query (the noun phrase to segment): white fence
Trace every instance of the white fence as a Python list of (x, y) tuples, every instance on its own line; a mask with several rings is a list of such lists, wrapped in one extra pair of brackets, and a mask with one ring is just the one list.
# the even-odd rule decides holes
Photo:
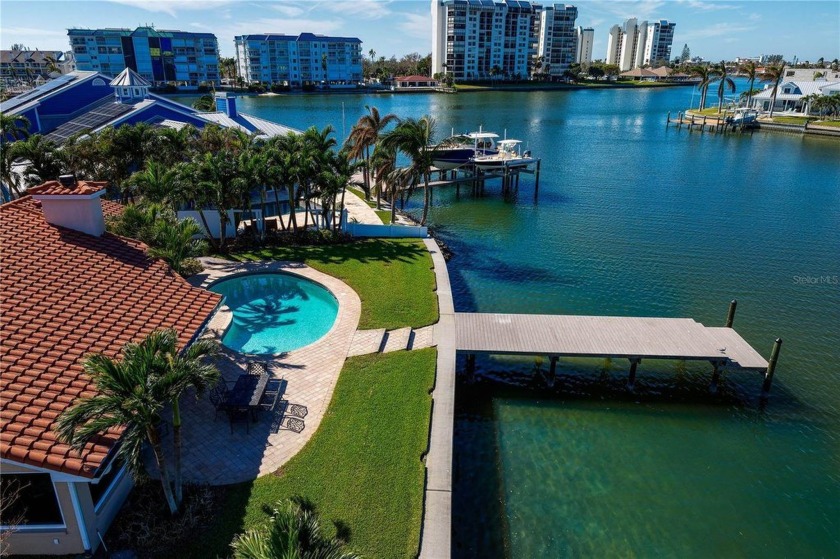
[(424, 226), (384, 225), (380, 225), (356, 223), (345, 223), (344, 230), (351, 235), (355, 237), (372, 237), (395, 238), (424, 238), (428, 237), (428, 228)]
[[(220, 217), (218, 210), (209, 209), (203, 211), (209, 230), (205, 232), (209, 237), (219, 239), (221, 230)], [(205, 229), (204, 224), (198, 211), (190, 210), (177, 211), (177, 216), (180, 221), (189, 218), (194, 219), (202, 229)], [(235, 214), (234, 210), (228, 210), (228, 221), (226, 225), (226, 238), (232, 238), (236, 235), (235, 218)]]

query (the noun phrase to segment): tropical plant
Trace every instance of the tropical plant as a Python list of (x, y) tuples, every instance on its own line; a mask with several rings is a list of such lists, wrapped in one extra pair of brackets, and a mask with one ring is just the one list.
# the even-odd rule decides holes
[[(209, 339), (201, 339), (193, 343), (183, 352), (179, 352), (177, 334), (173, 328), (153, 332), (138, 347), (138, 351), (148, 352), (147, 358), (156, 362), (155, 373), (159, 379), (159, 388), (172, 407), (173, 429), (174, 497), (178, 507), (182, 503), (183, 494), (181, 454), (182, 446), (180, 400), (190, 389), (194, 390), (195, 397), (199, 398), (209, 389), (216, 385), (220, 378), (220, 372), (207, 358), (216, 355), (218, 348), (216, 342)], [(181, 223), (191, 223), (197, 227), (196, 222), (186, 221)]]
[(386, 127), (393, 122), (399, 122), (398, 116), (390, 113), (382, 117), (376, 107), (365, 106), (369, 113), (359, 118), (345, 144), (349, 149), (348, 153), (351, 159), (364, 159), (364, 189), (366, 197), (370, 199), (371, 189), (370, 148), (377, 144)]
[(740, 67), (740, 71), (749, 79), (749, 88), (747, 98), (747, 107), (750, 107), (752, 104), (752, 100), (754, 88), (754, 83), (756, 79), (757, 75), (757, 70), (756, 66), (754, 62), (751, 61), (746, 64)]
[(421, 226), (426, 224), (431, 197), (430, 186), (430, 177), (433, 157), (436, 152), (436, 147), (433, 143), (435, 134), (435, 120), (429, 116), (425, 116), (418, 119), (405, 119), (398, 124), (395, 129), (386, 134), (381, 141), (383, 146), (387, 149), (394, 149), (401, 152), (412, 160), (412, 166), (418, 176), (422, 176), (424, 187), (424, 202), (421, 222)]
[[(394, 170), (396, 163), (396, 150), (383, 147), (379, 142), (375, 147), (370, 160), (371, 172), (374, 180), (373, 185), (373, 189), (377, 199), (377, 208), (381, 208), (381, 201), (383, 190), (386, 184), (385, 179), (389, 173)], [(394, 216), (395, 208), (392, 204), (392, 224), (394, 221)]]
[(135, 173), (130, 177), (129, 181), (132, 187), (142, 196), (147, 200), (154, 203), (166, 203), (171, 205), (174, 201), (173, 198), (176, 190), (175, 183), (178, 178), (179, 169), (174, 167), (169, 167), (154, 161), (149, 161), (145, 169)]
[(131, 471), (138, 475), (144, 473), (142, 450), (144, 443), (148, 442), (151, 446), (161, 479), (161, 484), (170, 513), (174, 514), (178, 508), (173, 493), (161, 440), (160, 426), (162, 421), (161, 413), (167, 399), (161, 388), (160, 377), (155, 374), (159, 358), (149, 350), (150, 341), (148, 337), (139, 343), (129, 343), (122, 349), (122, 359), (116, 360), (102, 354), (89, 354), (83, 361), (84, 369), (95, 385), (97, 394), (91, 397), (81, 397), (58, 417), (56, 430), (59, 440), (66, 443), (79, 452), (83, 452), (87, 444), (100, 437), (113, 434), (114, 430), (121, 430), (120, 442), (116, 457), (125, 461)]
[(783, 63), (777, 66), (767, 66), (762, 76), (763, 81), (769, 81), (772, 85), (770, 112), (769, 116), (772, 118), (775, 106), (779, 86), (785, 75), (785, 65)]
[(725, 61), (722, 61), (715, 71), (716, 73), (715, 79), (718, 83), (718, 98), (719, 102), (718, 109), (718, 113), (722, 112), (723, 103), (725, 90), (727, 89), (733, 94), (736, 88), (734, 81), (728, 75)]
[(195, 237), (204, 233), (201, 227), (194, 219), (179, 220), (175, 219), (156, 219), (152, 227), (152, 244), (148, 251), (149, 255), (163, 259), (176, 273), (186, 277), (192, 275), (196, 267), (193, 257), (203, 254), (205, 243)]
[(0, 113), (0, 137), (4, 142), (8, 139), (12, 141), (22, 139), (24, 139), (29, 136), (29, 129), (31, 126), (29, 119), (22, 115), (11, 115), (4, 113)]
[(27, 186), (32, 186), (40, 184), (48, 180), (56, 179), (61, 173), (61, 164), (57, 152), (57, 146), (38, 133), (23, 140), (15, 142), (11, 147), (10, 157), (14, 160), (22, 160), (25, 166), (22, 175)]
[(234, 559), (358, 559), (358, 555), (345, 550), (345, 542), (335, 538), (328, 538), (323, 534), (318, 516), (311, 507), (299, 500), (279, 502), (275, 505), (270, 521), (266, 526), (248, 531), (236, 537), (232, 544)]
[(692, 68), (692, 75), (701, 78), (697, 85), (700, 92), (700, 101), (698, 109), (702, 111), (705, 107), (706, 99), (709, 86), (713, 83), (715, 76), (717, 75), (716, 70), (708, 66), (699, 65)]
[(205, 94), (198, 98), (192, 105), (193, 108), (200, 111), (216, 111), (216, 105), (215, 98), (209, 94)]

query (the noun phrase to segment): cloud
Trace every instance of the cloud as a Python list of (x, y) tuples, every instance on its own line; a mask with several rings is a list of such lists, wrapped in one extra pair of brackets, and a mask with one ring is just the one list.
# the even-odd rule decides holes
[(623, 20), (634, 17), (640, 20), (649, 20), (659, 15), (660, 9), (667, 4), (665, 1), (651, 0), (619, 1), (609, 0), (597, 0), (587, 4), (587, 12), (608, 16), (612, 19), (619, 19)]
[[(288, 4), (269, 4), (268, 6), (273, 10), (287, 17), (297, 17), (305, 13), (305, 10), (301, 7)], [(264, 4), (259, 7), (262, 8), (266, 5)]]
[(697, 29), (686, 31), (680, 34), (680, 40), (683, 41), (716, 37), (730, 37), (736, 34), (754, 31), (756, 26), (725, 22), (705, 26)]
[(165, 13), (176, 18), (179, 11), (199, 10), (204, 11), (213, 9), (233, 2), (235, 0), (105, 0), (109, 2), (133, 7), (152, 12)]
[(11, 35), (34, 36), (65, 37), (67, 36), (67, 30), (48, 30), (40, 28), (18, 27), (2, 27), (0, 30), (0, 35)]
[(432, 31), (431, 20), (428, 16), (417, 14), (402, 14), (399, 16), (401, 20), (397, 25), (398, 29), (407, 35), (411, 37), (422, 39), (431, 40)]
[(751, 13), (746, 17), (751, 21), (758, 21), (762, 19), (762, 15), (758, 13)]
[(702, 1), (698, 0), (677, 0), (678, 3), (684, 5), (697, 11), (707, 12), (710, 11), (726, 10), (735, 9), (735, 5)]
[(340, 14), (344, 17), (349, 18), (358, 18), (368, 20), (377, 20), (392, 15), (392, 11), (389, 6), (391, 4), (390, 0), (333, 0), (324, 2), (312, 2), (313, 7), (309, 10), (328, 11)]

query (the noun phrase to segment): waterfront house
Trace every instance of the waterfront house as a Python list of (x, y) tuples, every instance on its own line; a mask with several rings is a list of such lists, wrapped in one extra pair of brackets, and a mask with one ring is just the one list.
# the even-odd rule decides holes
[(115, 457), (121, 434), (117, 430), (90, 442), (80, 454), (57, 440), (54, 429), (58, 416), (80, 398), (95, 395), (95, 386), (81, 367), (85, 355), (96, 352), (115, 358), (127, 342), (136, 342), (158, 328), (175, 328), (182, 348), (197, 337), (220, 302), (219, 295), (192, 287), (161, 260), (149, 258), (142, 243), (105, 232), (104, 216), (121, 212), (121, 205), (101, 199), (105, 182), (49, 182), (29, 190), (31, 194), (0, 206), (0, 256), (3, 261), (0, 345), (0, 476), (5, 499), (14, 488), (20, 493), (13, 502), (4, 504), (4, 523), (15, 521), (14, 525), (2, 527), (11, 554), (68, 555), (94, 552), (132, 487), (132, 477)]
[(438, 82), (432, 78), (418, 75), (411, 75), (409, 76), (403, 76), (395, 78), (394, 83), (395, 90), (399, 91), (420, 90), (418, 91), (433, 89), (438, 86)]
[(239, 129), (247, 133), (266, 138), (285, 134), (294, 129), (238, 111), (236, 96), (225, 93), (216, 93), (217, 112), (202, 112), (151, 92), (151, 83), (128, 67), (113, 79), (98, 72), (77, 71), (53, 80), (24, 94), (12, 98), (0, 104), (2, 114), (25, 116), (30, 123), (29, 132), (43, 134), (46, 139), (60, 145), (73, 135), (88, 132), (97, 132), (107, 127), (141, 123), (176, 128), (190, 124), (199, 128), (212, 124)]
[[(775, 111), (808, 114), (809, 106), (805, 98), (811, 95), (829, 95), (840, 91), (840, 81), (816, 80), (818, 81), (785, 81), (779, 84), (773, 109)], [(773, 88), (771, 84), (766, 84), (763, 90), (752, 97), (752, 107), (764, 111), (769, 111), (773, 98)]]

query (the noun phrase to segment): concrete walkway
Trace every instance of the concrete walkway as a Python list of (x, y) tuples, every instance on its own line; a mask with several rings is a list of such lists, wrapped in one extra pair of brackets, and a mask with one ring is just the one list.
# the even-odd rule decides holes
[[(185, 480), (216, 485), (247, 481), (275, 471), (301, 450), (318, 428), (329, 403), (359, 321), (361, 305), (358, 295), (343, 282), (300, 263), (284, 262), (237, 263), (219, 259), (205, 258), (205, 272), (189, 279), (191, 284), (204, 287), (225, 276), (246, 272), (288, 272), (316, 281), (331, 291), (340, 304), (337, 319), (328, 334), (313, 344), (278, 356), (245, 356), (225, 349), (218, 359), (217, 364), (226, 380), (232, 381), (245, 371), (247, 361), (254, 360), (268, 363), (273, 378), (286, 380), (284, 399), (297, 406), (298, 420), (289, 424), (290, 415), (261, 413), (257, 422), (233, 424), (232, 432), (224, 413), (217, 414), (208, 398), (185, 398), (182, 405), (183, 467)], [(211, 320), (205, 335), (220, 339), (232, 317), (229, 309), (222, 307)]]
[(348, 356), (356, 356), (377, 353), (386, 353), (394, 351), (422, 349), (436, 346), (435, 334), (435, 325), (431, 325), (416, 329), (407, 327), (389, 331), (383, 329), (357, 330), (352, 341)]
[(348, 189), (344, 198), (344, 205), (348, 212), (348, 218), (350, 222), (354, 221), (362, 224), (383, 225), (382, 221), (372, 208), (356, 194)]
[(451, 555), (451, 506), (453, 443), (456, 368), (455, 321), (454, 304), (447, 267), (439, 246), (434, 239), (424, 239), (425, 244), (432, 257), (435, 273), (440, 319), (434, 327), (434, 342), (437, 346), (437, 365), (430, 433), (429, 450), (426, 456), (426, 482), (422, 531), (419, 558), (424, 559), (448, 559)]

